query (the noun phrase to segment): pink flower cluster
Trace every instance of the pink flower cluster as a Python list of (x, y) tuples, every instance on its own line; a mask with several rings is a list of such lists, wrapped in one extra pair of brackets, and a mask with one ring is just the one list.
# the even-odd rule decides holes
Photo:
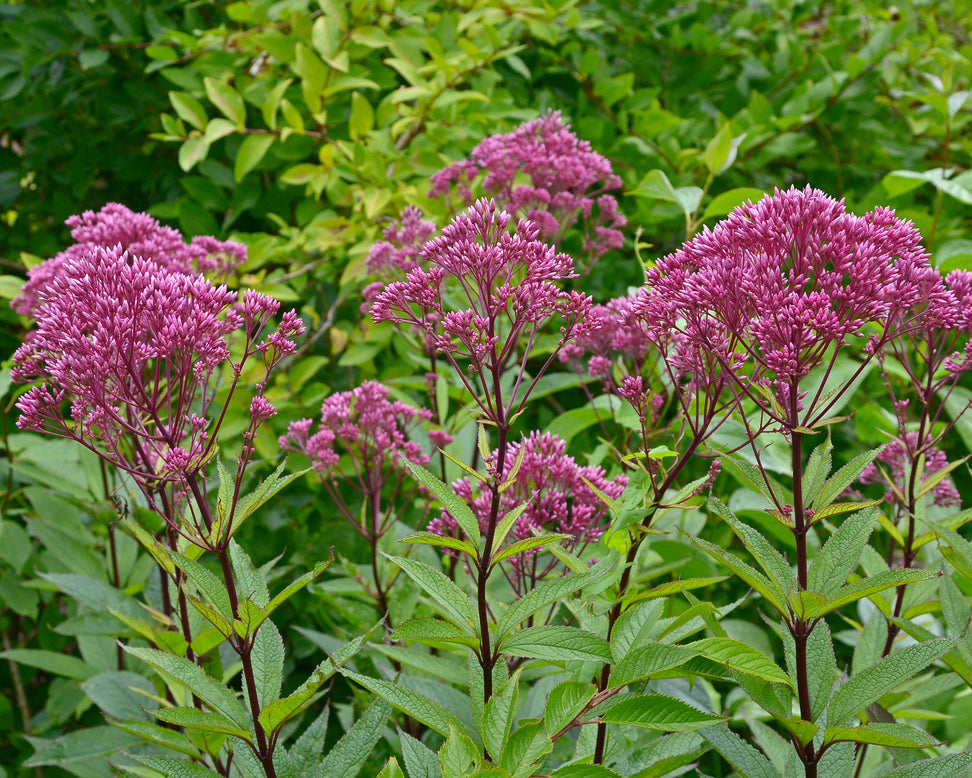
[(246, 248), (241, 243), (220, 241), (210, 236), (199, 236), (186, 243), (181, 233), (172, 228), (160, 225), (157, 220), (147, 214), (134, 212), (119, 203), (108, 203), (99, 212), (89, 211), (67, 218), (75, 244), (30, 270), (28, 280), (10, 306), (17, 312), (32, 317), (45, 290), (69, 260), (79, 258), (97, 248), (108, 249), (119, 247), (128, 252), (128, 256), (152, 260), (169, 271), (187, 274), (201, 273), (220, 278), (226, 278), (247, 260)]
[[(591, 486), (612, 499), (619, 498), (628, 483), (624, 475), (609, 481), (601, 467), (579, 466), (574, 458), (566, 454), (566, 443), (551, 433), (534, 431), (519, 443), (511, 443), (504, 467), (504, 472), (496, 474), (497, 482), (506, 483), (512, 475), (513, 484), (501, 494), (500, 516), (525, 503), (529, 506), (517, 520), (511, 535), (511, 540), (521, 540), (534, 537), (537, 532), (554, 532), (569, 535), (568, 547), (575, 548), (600, 537), (603, 531), (602, 520), (605, 515), (605, 506)], [(466, 477), (452, 483), (454, 491), (469, 504), (484, 530), (489, 519), (492, 494), (488, 491), (478, 492)], [(446, 511), (430, 523), (429, 531), (444, 535), (457, 535), (457, 523)], [(527, 564), (535, 555), (525, 554), (513, 558), (514, 568)], [(496, 467), (495, 452), (488, 466)]]
[[(161, 482), (176, 481), (201, 467), (208, 458), (216, 433), (207, 420), (215, 395), (214, 374), (229, 363), (233, 390), (245, 360), (259, 354), (268, 372), (294, 348), (293, 339), (305, 330), (293, 310), (284, 315), (281, 326), (262, 341), (258, 340), (279, 308), (278, 301), (250, 290), (238, 301), (237, 294), (171, 262), (171, 253), (161, 259), (131, 253), (118, 245), (106, 248), (92, 243), (78, 245), (58, 256), (57, 268), (37, 291), (31, 310), (37, 324), (14, 355), (13, 380), (36, 383), (18, 402), (20, 428), (76, 439), (132, 474), (148, 489)], [(254, 399), (252, 428), (276, 412), (263, 396), (264, 379)], [(87, 214), (78, 227), (86, 237), (103, 236), (110, 227)], [(229, 338), (236, 332), (244, 342), (239, 362), (232, 362)]]
[(772, 196), (738, 207), (712, 230), (707, 229), (648, 271), (648, 282), (633, 306), (635, 315), (648, 327), (659, 346), (670, 342), (676, 371), (703, 383), (722, 373), (759, 403), (760, 392), (747, 391), (755, 385), (774, 391), (780, 407), (790, 414), (803, 406), (798, 383), (850, 339), (865, 339), (868, 326), (876, 325), (864, 347), (869, 354), (917, 324), (912, 313), (919, 307), (934, 309), (951, 301), (940, 276), (930, 265), (915, 227), (886, 208), (878, 208), (862, 217), (847, 213), (842, 203), (808, 187), (803, 190), (776, 191)]
[[(888, 488), (884, 496), (885, 502), (899, 505), (903, 504), (902, 496), (905, 491), (905, 485), (911, 477), (912, 464), (923, 454), (925, 458), (924, 471), (920, 480), (916, 485), (916, 490), (920, 490), (922, 484), (949, 464), (946, 454), (936, 447), (930, 445), (928, 439), (919, 447), (918, 435), (914, 432), (906, 432), (899, 438), (894, 439), (886, 445), (877, 457), (877, 461), (887, 466), (890, 471), (889, 476), (898, 489)], [(945, 478), (932, 487), (933, 504), (945, 507), (957, 507), (961, 505), (961, 497), (950, 478)], [(887, 484), (886, 478), (882, 473), (877, 464), (872, 463), (865, 468), (859, 479), (862, 484)]]
[(621, 188), (621, 179), (613, 173), (609, 160), (591, 149), (590, 143), (579, 139), (563, 121), (559, 111), (550, 111), (546, 115), (526, 123), (509, 133), (488, 137), (473, 149), (470, 160), (454, 163), (432, 177), (433, 187), (429, 196), (444, 196), (455, 186), (464, 202), (472, 203), (471, 183), (479, 168), (487, 173), (482, 187), (494, 197), (502, 208), (536, 223), (543, 240), (559, 243), (565, 232), (582, 217), (585, 228), (585, 239), (582, 251), (588, 258), (588, 266), (609, 250), (620, 248), (624, 242), (620, 228), (627, 224), (615, 198), (605, 192)]
[(607, 385), (613, 386), (612, 371), (616, 364), (623, 376), (642, 374), (655, 348), (644, 322), (632, 314), (636, 295), (632, 295), (611, 299), (607, 304), (593, 306), (590, 313), (590, 324), (588, 330), (565, 348), (560, 355), (561, 362), (579, 363), (584, 356), (588, 356), (587, 371), (590, 376), (603, 379)]
[[(403, 280), (390, 283), (378, 295), (371, 310), (374, 321), (389, 321), (410, 325), (424, 331), (435, 349), (453, 359), (468, 359), (470, 379), (463, 379), (484, 410), (495, 419), (497, 409), (490, 406), (493, 373), (498, 376), (513, 359), (521, 359), (521, 380), (530, 347), (540, 327), (555, 318), (562, 322), (560, 348), (586, 329), (584, 323), (591, 306), (590, 298), (579, 293), (562, 291), (559, 282), (575, 276), (572, 259), (540, 241), (535, 224), (521, 220), (512, 234), (509, 230), (511, 217), (492, 201), (480, 200), (465, 213), (458, 215), (438, 236), (421, 247), (422, 266), (412, 269)], [(517, 397), (518, 381), (510, 398), (509, 411)]]
[[(370, 491), (376, 486), (376, 479), (382, 478), (386, 466), (397, 469), (402, 455), (417, 464), (425, 465), (430, 460), (418, 444), (408, 438), (408, 433), (417, 423), (430, 421), (433, 415), (426, 409), (418, 409), (404, 402), (389, 400), (389, 388), (375, 381), (367, 381), (350, 391), (337, 393), (323, 400), (319, 428), (312, 435), (313, 419), (307, 418), (291, 423), (287, 434), (280, 438), (281, 448), (301, 452), (309, 457), (315, 470), (323, 477), (336, 469), (343, 453), (349, 455), (351, 465), (362, 489)], [(436, 429), (435, 441), (444, 445), (451, 441), (451, 435)]]

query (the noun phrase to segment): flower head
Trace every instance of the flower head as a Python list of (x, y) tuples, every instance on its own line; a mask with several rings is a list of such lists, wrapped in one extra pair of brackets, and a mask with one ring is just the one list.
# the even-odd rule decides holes
[[(843, 204), (810, 187), (778, 191), (756, 203), (740, 206), (712, 230), (706, 229), (648, 272), (648, 282), (635, 303), (636, 315), (646, 324), (653, 341), (672, 350), (676, 372), (703, 382), (723, 375), (742, 387), (759, 386), (772, 392), (788, 417), (804, 405), (799, 383), (818, 365), (851, 340), (859, 340), (866, 354), (915, 323), (908, 313), (921, 304), (947, 297), (941, 278), (930, 265), (915, 227), (881, 207), (861, 217), (846, 212)], [(876, 341), (867, 343), (865, 329), (878, 324)]]
[(74, 245), (30, 270), (28, 281), (11, 304), (15, 311), (27, 316), (33, 316), (46, 289), (59, 274), (67, 262), (77, 259), (97, 248), (108, 249), (116, 247), (126, 251), (128, 257), (151, 260), (170, 271), (187, 274), (202, 273), (225, 278), (246, 261), (246, 247), (238, 243), (220, 241), (210, 236), (198, 236), (187, 244), (181, 233), (172, 228), (160, 225), (157, 220), (147, 214), (134, 212), (119, 203), (108, 203), (99, 212), (89, 211), (69, 218), (65, 223), (70, 227)]

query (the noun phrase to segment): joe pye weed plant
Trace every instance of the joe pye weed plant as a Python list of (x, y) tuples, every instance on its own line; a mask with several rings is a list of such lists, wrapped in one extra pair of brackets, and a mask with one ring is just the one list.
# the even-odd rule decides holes
[[(414, 377), (397, 368), (325, 397), (317, 420), (290, 409), (279, 446), (310, 467), (322, 515), (350, 524), (369, 551), (365, 569), (336, 549), (348, 575), (316, 583), (328, 562), (273, 588), (277, 558), (257, 567), (234, 537), (304, 472), (280, 466), (253, 485), (257, 435), (277, 422), (272, 382), (291, 361), (305, 325), (266, 294), (223, 287), (246, 259), (242, 245), (183, 236), (117, 204), (74, 220), (76, 245), (37, 267), (16, 306), (36, 323), (14, 358), (14, 379), (34, 385), (18, 398), (20, 428), (68, 438), (97, 453), (124, 527), (154, 568), (135, 588), (67, 573), (43, 576), (85, 611), (104, 607), (115, 621), (103, 634), (122, 638), (116, 667), (97, 676), (131, 703), (122, 718), (86, 677), (84, 687), (110, 720), (96, 735), (112, 745), (114, 771), (130, 775), (349, 776), (380, 751), (383, 776), (657, 776), (687, 773), (753, 776), (958, 775), (972, 766), (972, 756), (920, 727), (928, 698), (972, 682), (965, 578), (972, 580), (972, 549), (958, 531), (965, 522), (949, 442), (958, 415), (946, 405), (968, 368), (969, 274), (942, 275), (931, 265), (914, 226), (882, 207), (858, 217), (820, 190), (792, 188), (743, 205), (647, 269), (645, 284), (599, 306), (580, 288), (604, 253), (619, 248), (625, 221), (611, 192), (620, 184), (609, 163), (551, 113), (483, 143), (433, 178), (429, 209), (441, 208), (445, 225), (412, 204), (368, 255), (363, 338), (383, 338), (390, 327)], [(330, 653), (309, 676), (292, 678), (291, 634), (275, 628), (272, 614), (305, 586), (325, 603), (340, 603), (337, 587), (366, 604), (373, 628), (326, 636), (300, 626)], [(883, 419), (889, 443), (862, 453), (855, 443), (855, 397), (884, 383), (870, 415)], [(13, 649), (6, 657), (39, 668), (53, 668), (51, 653)], [(227, 419), (244, 394), (245, 422), (227, 433)], [(327, 734), (333, 699), (344, 735)], [(285, 554), (267, 532), (262, 555)]]

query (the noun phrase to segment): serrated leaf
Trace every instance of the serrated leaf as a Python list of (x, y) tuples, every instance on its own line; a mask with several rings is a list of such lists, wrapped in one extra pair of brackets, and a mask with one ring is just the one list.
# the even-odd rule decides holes
[(483, 712), (481, 732), (483, 742), (488, 754), (495, 760), (501, 756), (516, 710), (520, 670), (517, 670), (505, 683), (496, 690), (485, 704)]
[(419, 482), (428, 489), (443, 505), (469, 539), (474, 547), (478, 548), (481, 536), (478, 520), (469, 505), (463, 500), (448, 486), (437, 478), (424, 468), (402, 457), (401, 461)]
[(895, 569), (886, 571), (843, 587), (831, 596), (826, 604), (815, 616), (819, 617), (832, 612), (846, 605), (885, 590), (906, 584), (938, 577), (938, 573), (916, 569)]
[(584, 710), (596, 691), (595, 687), (591, 684), (572, 680), (568, 680), (560, 683), (551, 690), (547, 698), (544, 711), (544, 725), (547, 736), (552, 737), (574, 721), (577, 716)]
[(739, 736), (724, 726), (715, 726), (703, 729), (698, 732), (738, 773), (746, 778), (779, 778), (778, 774), (767, 758)]
[(814, 499), (811, 506), (815, 513), (818, 513), (836, 500), (851, 484), (855, 482), (863, 471), (877, 456), (883, 450), (882, 446), (862, 453), (855, 457), (842, 467), (830, 478), (825, 482)]
[(241, 95), (228, 83), (208, 77), (203, 77), (204, 85), (208, 98), (226, 118), (234, 122), (238, 127), (243, 128), (245, 124), (246, 114), (244, 101)]
[(887, 747), (910, 748), (922, 748), (940, 745), (939, 741), (922, 731), (908, 725), (893, 723), (871, 723), (864, 726), (854, 727), (843, 727), (835, 726), (826, 728), (824, 741), (825, 745), (835, 742), (850, 742), (863, 743)]
[(405, 558), (385, 555), (387, 559), (397, 565), (431, 597), (441, 606), (443, 610), (458, 627), (467, 631), (470, 636), (477, 637), (478, 616), (468, 595), (464, 592), (450, 579), (442, 573), (421, 562)]
[(123, 646), (126, 652), (142, 660), (154, 668), (166, 679), (178, 683), (191, 691), (240, 729), (248, 730), (248, 722), (246, 713), (234, 694), (225, 686), (217, 681), (200, 667), (185, 659), (154, 649)]
[(386, 722), (392, 709), (383, 699), (375, 699), (353, 725), (331, 749), (321, 762), (318, 771), (319, 778), (355, 778), (380, 739)]
[(699, 654), (698, 648), (655, 642), (638, 646), (624, 656), (612, 667), (609, 681), (610, 687), (623, 686), (636, 681), (647, 680), (659, 673), (678, 667)]
[(320, 761), (326, 737), (329, 720), (330, 706), (325, 706), (319, 715), (304, 731), (293, 745), (288, 749), (288, 756), (293, 767), (295, 776), (313, 775)]
[(603, 662), (611, 662), (610, 650), (606, 641), (594, 634), (575, 627), (563, 626), (535, 626), (525, 628), (512, 634), (501, 642), (497, 650), (506, 655), (555, 661), (568, 661), (573, 660)]
[(948, 754), (919, 761), (895, 769), (885, 774), (882, 778), (956, 778), (967, 775), (969, 768), (972, 768), (972, 751), (966, 751), (961, 753)]
[(156, 771), (169, 778), (211, 778), (221, 775), (197, 763), (172, 757), (162, 756), (137, 755), (128, 753), (127, 756), (142, 765)]
[(229, 552), (236, 580), (236, 587), (241, 600), (248, 600), (261, 608), (269, 605), (269, 594), (266, 582), (262, 574), (254, 565), (251, 559), (235, 540), (231, 540), (229, 546)]
[(46, 672), (74, 679), (87, 680), (96, 674), (96, 670), (81, 659), (56, 652), (46, 650), (17, 648), (0, 652), (0, 658), (8, 659), (21, 664), (37, 668)]
[(845, 584), (848, 576), (858, 564), (863, 548), (870, 536), (879, 513), (875, 507), (859, 512), (847, 518), (829, 539), (811, 564), (808, 573), (808, 590), (829, 595)]
[(613, 567), (606, 565), (594, 567), (583, 573), (573, 576), (566, 576), (539, 584), (518, 600), (513, 603), (500, 618), (497, 625), (496, 634), (498, 638), (505, 636), (514, 628), (536, 612), (571, 593), (575, 593), (585, 586), (601, 581), (611, 574)]
[(407, 640), (456, 642), (472, 646), (478, 646), (478, 639), (451, 623), (440, 619), (428, 618), (416, 618), (405, 622), (396, 629), (393, 635), (394, 640)]
[(232, 609), (225, 583), (215, 574), (196, 561), (172, 550), (169, 555), (179, 568), (187, 575), (189, 579), (212, 606), (226, 619), (232, 619)]
[(399, 729), (398, 733), (404, 762), (409, 778), (442, 778), (440, 766), (436, 754), (420, 741)]
[(837, 724), (845, 722), (898, 686), (909, 680), (926, 667), (939, 659), (955, 645), (955, 638), (942, 638), (921, 643), (905, 648), (888, 656), (854, 676), (838, 689), (831, 700), (828, 720)]
[(248, 728), (241, 728), (220, 714), (186, 707), (173, 707), (154, 710), (154, 715), (161, 721), (184, 728), (202, 731), (236, 736), (252, 743), (253, 737)]
[(694, 650), (697, 654), (719, 663), (736, 672), (754, 676), (772, 683), (792, 684), (789, 676), (769, 657), (759, 650), (740, 641), (727, 638), (707, 638), (689, 644), (685, 647)]
[(251, 658), (259, 705), (261, 709), (279, 698), (282, 686), (285, 653), (283, 639), (272, 621), (265, 621), (258, 630), (254, 638), (251, 653)]
[(504, 548), (495, 555), (491, 561), (491, 568), (495, 567), (499, 563), (509, 558), (514, 557), (525, 552), (540, 548), (560, 541), (571, 537), (563, 534), (557, 534), (555, 535), (546, 535), (517, 541)]
[(706, 503), (709, 508), (727, 522), (762, 569), (769, 579), (781, 593), (790, 591), (796, 588), (796, 578), (788, 562), (769, 542), (763, 535), (738, 519), (732, 511), (716, 498), (712, 498)]
[(377, 695), (397, 709), (443, 735), (446, 737), (451, 727), (460, 732), (466, 733), (464, 725), (457, 717), (437, 703), (424, 696), (404, 687), (391, 682), (366, 676), (346, 668), (341, 668), (340, 673)]
[(154, 724), (141, 721), (120, 721), (108, 717), (108, 721), (114, 727), (125, 732), (136, 736), (142, 740), (161, 746), (168, 750), (184, 753), (192, 757), (198, 756), (200, 752), (182, 732)]
[(724, 720), (725, 718), (699, 710), (676, 698), (661, 694), (647, 694), (629, 697), (620, 701), (601, 716), (602, 721), (623, 725), (635, 726), (650, 730), (670, 732), (682, 732), (698, 730)]
[(716, 545), (702, 539), (692, 537), (691, 541), (732, 571), (756, 591), (783, 616), (788, 615), (788, 611), (783, 593), (764, 576), (731, 553)]
[(448, 548), (460, 551), (475, 561), (478, 559), (478, 552), (471, 544), (464, 540), (448, 536), (444, 536), (429, 532), (417, 532), (401, 538), (399, 542), (412, 544), (425, 545)]

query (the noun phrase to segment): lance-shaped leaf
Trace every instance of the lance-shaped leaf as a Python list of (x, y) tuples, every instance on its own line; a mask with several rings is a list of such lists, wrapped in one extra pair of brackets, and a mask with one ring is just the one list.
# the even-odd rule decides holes
[(437, 703), (403, 686), (387, 681), (363, 675), (343, 667), (340, 673), (377, 695), (397, 709), (445, 736), (454, 728), (460, 732), (468, 734), (465, 727), (457, 717)]
[(711, 745), (739, 774), (748, 778), (778, 778), (778, 774), (769, 760), (764, 755), (725, 726), (713, 726), (701, 730), (699, 734), (708, 741)]
[(723, 470), (728, 467), (728, 471), (734, 475), (738, 481), (753, 488), (761, 494), (771, 505), (775, 505), (777, 501), (784, 503), (792, 503), (792, 493), (773, 478), (766, 472), (760, 469), (738, 456), (731, 456), (722, 458)]
[(460, 551), (473, 560), (478, 560), (478, 552), (469, 542), (455, 537), (441, 535), (429, 532), (415, 532), (403, 538), (399, 542), (412, 544), (425, 545), (448, 548)]
[(449, 578), (441, 572), (422, 562), (405, 558), (386, 555), (384, 556), (399, 567), (433, 599), (440, 605), (445, 614), (461, 628), (468, 630), (468, 635), (475, 636), (478, 622), (477, 614), (468, 595), (464, 592)]
[(517, 670), (502, 686), (497, 689), (486, 703), (483, 712), (481, 731), (483, 743), (491, 757), (495, 759), (501, 756), (516, 710), (519, 681), (521, 671)]
[(208, 674), (199, 666), (185, 659), (154, 649), (123, 646), (125, 651), (150, 665), (166, 679), (177, 683), (188, 689), (239, 728), (245, 730), (249, 729), (248, 718), (242, 706), (232, 691)]
[(575, 627), (551, 625), (528, 627), (512, 634), (500, 642), (498, 650), (506, 655), (555, 661), (577, 660), (582, 661), (611, 662), (611, 656), (607, 641), (589, 632)]
[(177, 552), (171, 551), (170, 556), (176, 564), (187, 576), (193, 584), (224, 619), (228, 620), (232, 619), (232, 610), (226, 586), (222, 579), (198, 562)]
[(362, 766), (380, 739), (386, 722), (392, 709), (383, 699), (375, 699), (355, 723), (329, 751), (318, 767), (317, 775), (321, 778), (353, 778), (359, 773)]
[(416, 640), (424, 642), (432, 641), (455, 642), (473, 647), (478, 646), (479, 642), (477, 638), (464, 631), (450, 622), (435, 618), (416, 618), (405, 622), (396, 629), (393, 635), (394, 640)]
[(456, 494), (452, 488), (441, 481), (424, 468), (402, 456), (402, 461), (416, 479), (431, 492), (442, 504), (457, 523), (471, 543), (474, 548), (478, 549), (481, 536), (478, 520), (468, 504)]
[(199, 764), (174, 757), (141, 755), (126, 753), (125, 755), (139, 764), (170, 778), (215, 778), (221, 775)]
[(940, 573), (917, 569), (895, 569), (885, 571), (876, 575), (856, 582), (843, 587), (833, 594), (828, 600), (813, 616), (820, 617), (837, 610), (842, 607), (882, 591), (902, 585), (939, 577)]
[(556, 543), (571, 536), (561, 534), (553, 534), (524, 539), (513, 543), (503, 549), (493, 556), (490, 565), (491, 569), (504, 560), (518, 555), (522, 553)]
[(890, 655), (851, 678), (834, 695), (830, 704), (828, 719), (836, 725), (848, 720), (898, 686), (912, 678), (926, 667), (946, 654), (956, 643), (955, 638), (941, 638), (910, 646)]
[(602, 563), (579, 575), (564, 577), (541, 583), (511, 605), (500, 618), (497, 627), (497, 636), (503, 637), (533, 614), (572, 593), (576, 593), (583, 587), (603, 580), (609, 576), (613, 566)]
[(835, 726), (826, 728), (824, 741), (825, 745), (835, 742), (844, 741), (877, 745), (887, 747), (910, 748), (922, 748), (940, 745), (938, 741), (926, 733), (908, 725), (893, 723), (871, 723), (864, 726), (854, 727), (845, 727)]
[(700, 538), (693, 538), (692, 542), (727, 567), (757, 592), (783, 616), (789, 615), (784, 593), (781, 589), (767, 578), (730, 552)]
[(879, 512), (875, 507), (861, 511), (847, 518), (829, 539), (813, 561), (808, 572), (808, 589), (828, 596), (846, 582), (848, 576), (858, 564), (861, 553), (870, 536)]
[(972, 750), (959, 753), (947, 754), (915, 762), (898, 768), (884, 774), (883, 778), (955, 778), (966, 775), (972, 764)]
[(866, 467), (875, 459), (883, 448), (879, 447), (860, 454), (843, 466), (829, 479), (823, 485), (813, 500), (811, 507), (817, 513), (835, 501), (851, 484), (855, 482)]
[(636, 681), (647, 680), (660, 673), (682, 665), (700, 653), (698, 648), (655, 642), (644, 645), (640, 645), (621, 658), (611, 669), (609, 683), (611, 687), (623, 686)]
[(57, 652), (37, 649), (18, 649), (0, 651), (0, 657), (25, 665), (37, 668), (49, 673), (79, 680), (86, 680), (97, 674), (97, 670), (81, 659)]
[(249, 742), (253, 741), (253, 736), (248, 728), (241, 728), (218, 713), (199, 710), (195, 708), (179, 707), (165, 708), (154, 711), (154, 715), (161, 721), (188, 729), (221, 734), (233, 735)]
[(106, 716), (107, 721), (115, 728), (138, 737), (147, 742), (161, 746), (167, 750), (185, 754), (191, 757), (197, 758), (201, 755), (199, 750), (183, 732), (151, 723), (140, 721), (119, 721)]
[(700, 729), (725, 720), (726, 718), (699, 710), (678, 699), (662, 694), (649, 694), (628, 697), (611, 706), (601, 717), (603, 722), (634, 726), (650, 730), (670, 732), (682, 732)]
[(420, 741), (399, 729), (398, 732), (403, 758), (409, 778), (442, 778), (441, 768), (435, 753)]
[(696, 651), (700, 655), (738, 673), (754, 676), (768, 682), (791, 684), (789, 676), (769, 657), (759, 650), (740, 641), (727, 638), (708, 638), (688, 644), (686, 648)]
[(811, 504), (830, 472), (832, 464), (832, 453), (833, 447), (829, 428), (826, 439), (815, 447), (808, 459), (807, 465), (802, 476), (802, 491), (804, 504)]
[(544, 714), (544, 723), (546, 734), (551, 737), (573, 722), (576, 717), (584, 711), (596, 691), (593, 684), (570, 680), (566, 680), (554, 687), (550, 692), (547, 698)]
[(625, 596), (623, 600), (623, 607), (627, 608), (637, 603), (666, 597), (699, 588), (709, 588), (722, 581), (726, 580), (727, 576), (716, 576), (712, 577), (674, 580), (645, 589), (635, 589)]
[(353, 657), (370, 638), (383, 625), (379, 623), (366, 633), (352, 640), (340, 650), (321, 663), (304, 683), (288, 696), (272, 702), (260, 711), (259, 720), (265, 731), (269, 733), (275, 732), (287, 721), (305, 709), (317, 699), (321, 686), (337, 672), (338, 668)]
[(210, 536), (211, 543), (222, 543), (234, 535), (244, 520), (254, 513), (294, 480), (307, 473), (310, 469), (306, 469), (283, 476), (286, 465), (285, 460), (263, 481), (249, 494), (239, 499), (232, 516), (221, 515), (217, 513)]
[(325, 706), (319, 715), (304, 731), (297, 740), (288, 750), (288, 756), (293, 767), (295, 776), (313, 775), (320, 761), (326, 737), (330, 713), (330, 706)]
[(717, 499), (712, 498), (706, 503), (708, 507), (730, 525), (733, 531), (752, 555), (769, 579), (774, 582), (781, 591), (786, 592), (796, 588), (796, 580), (791, 567), (784, 557), (757, 531), (740, 521), (730, 509)]

